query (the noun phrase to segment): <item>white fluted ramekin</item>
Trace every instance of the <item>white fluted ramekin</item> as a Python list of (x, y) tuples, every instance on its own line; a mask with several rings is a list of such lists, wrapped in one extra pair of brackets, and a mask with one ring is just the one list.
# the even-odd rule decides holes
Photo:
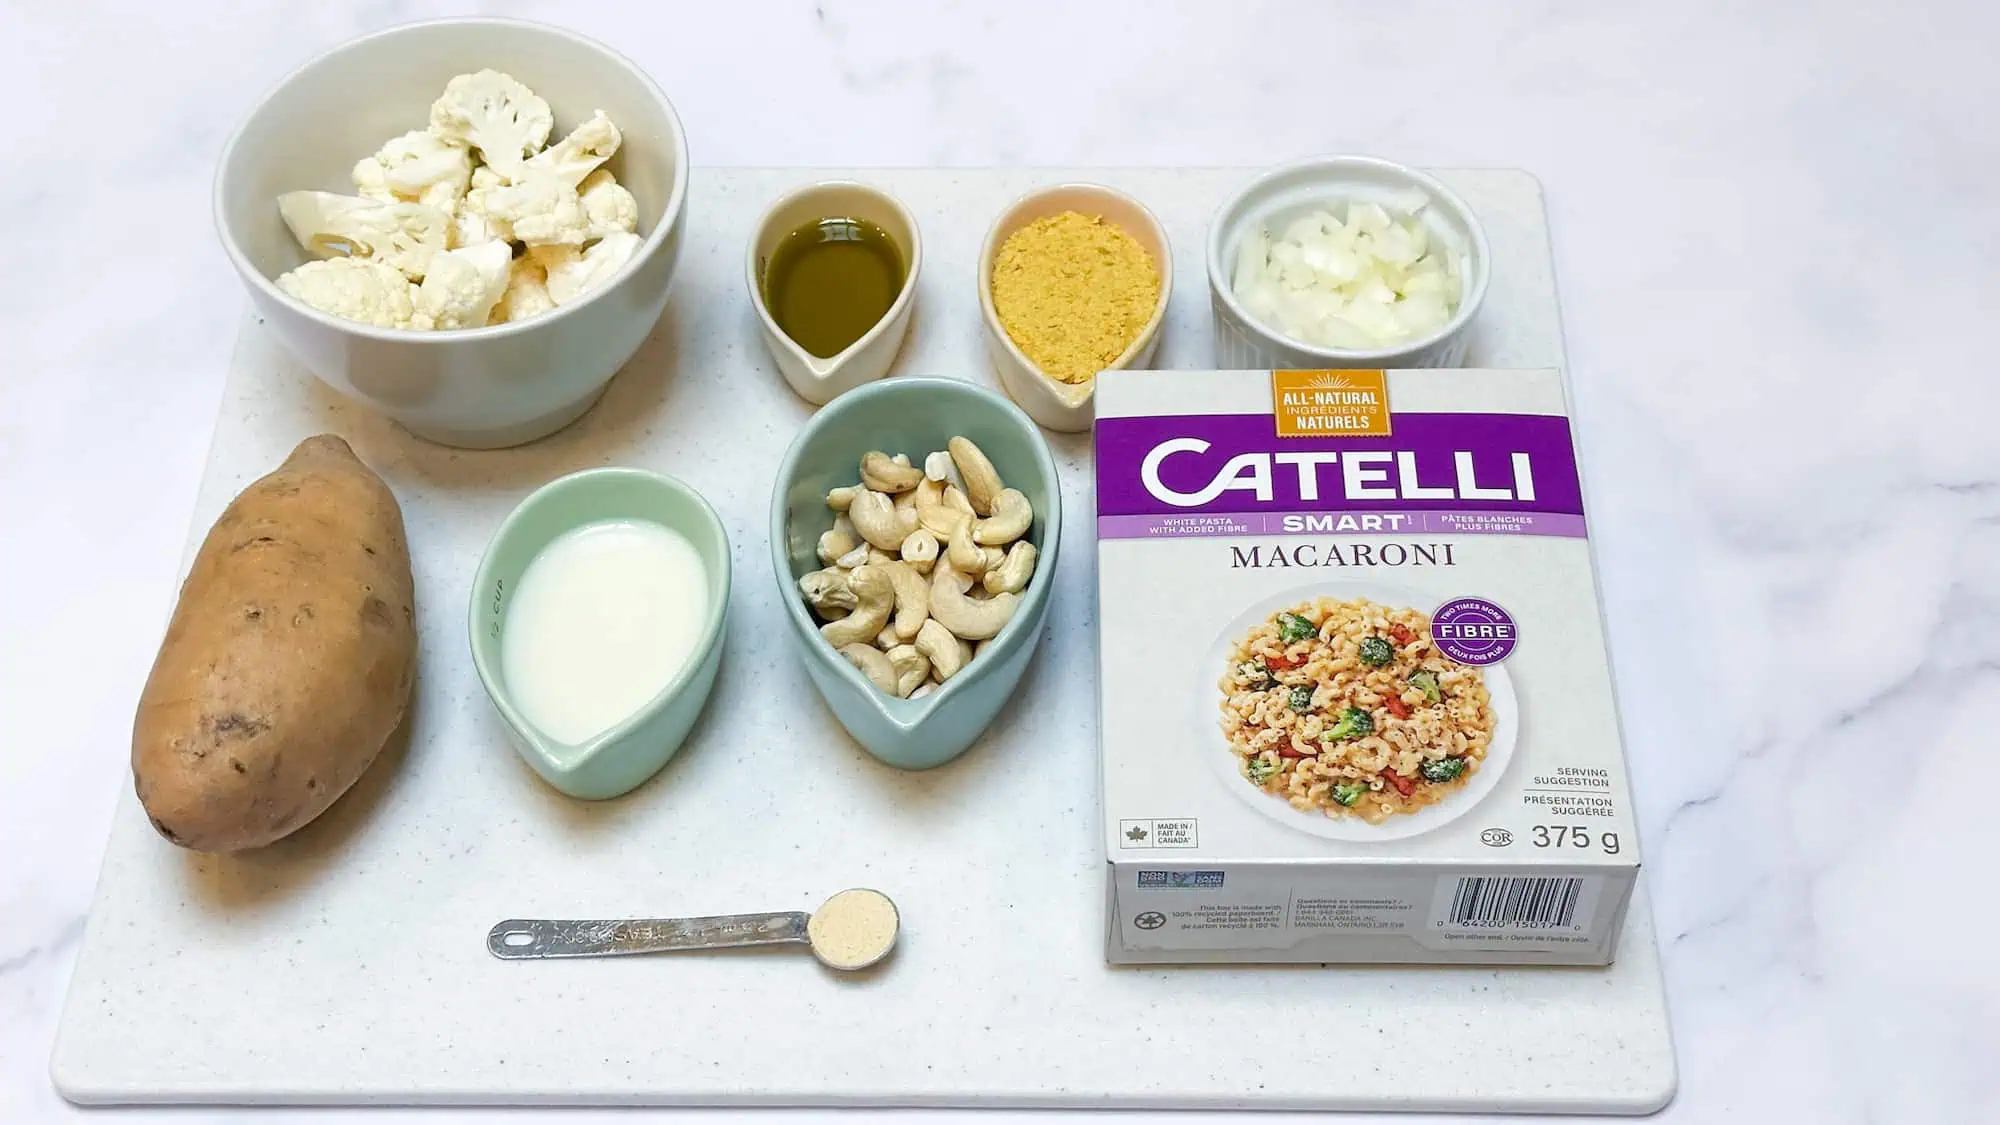
[[(1222, 205), (1211, 224), (1206, 254), (1215, 336), (1213, 363), (1220, 370), (1297, 369), (1393, 369), (1461, 366), (1465, 360), (1470, 327), (1484, 299), (1490, 275), (1490, 249), (1481, 224), (1465, 201), (1433, 176), (1390, 161), (1363, 156), (1333, 156), (1305, 160), (1268, 171)], [(1464, 256), (1461, 298), (1452, 318), (1434, 333), (1396, 346), (1370, 350), (1327, 348), (1306, 344), (1258, 321), (1232, 294), (1235, 255), (1243, 237), (1260, 224), (1275, 229), (1313, 209), (1347, 201), (1404, 202), (1420, 194), (1427, 202), (1420, 215), (1432, 238)]]

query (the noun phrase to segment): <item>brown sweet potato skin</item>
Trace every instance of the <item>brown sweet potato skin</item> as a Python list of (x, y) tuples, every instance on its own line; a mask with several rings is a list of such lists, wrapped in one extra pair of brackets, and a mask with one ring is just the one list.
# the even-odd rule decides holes
[(227, 852), (263, 846), (296, 830), (322, 813), (364, 773), (401, 722), (410, 699), (416, 663), (413, 584), (401, 510), (389, 488), (336, 436), (322, 435), (302, 441), (279, 469), (252, 484), (229, 505), (206, 536), (189, 572), (136, 711), (131, 759), (137, 794), (155, 828), (169, 841), (195, 851)]

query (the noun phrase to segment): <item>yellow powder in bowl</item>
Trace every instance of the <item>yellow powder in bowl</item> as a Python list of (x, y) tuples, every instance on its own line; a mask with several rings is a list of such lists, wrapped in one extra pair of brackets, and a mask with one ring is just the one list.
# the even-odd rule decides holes
[(1035, 220), (1004, 239), (993, 265), (992, 298), (1000, 323), (1015, 345), (1044, 373), (1064, 383), (1082, 383), (1110, 365), (1136, 340), (1153, 314), (1162, 287), (1158, 266), (1144, 248), (1128, 234), (1103, 219), (1069, 211)]

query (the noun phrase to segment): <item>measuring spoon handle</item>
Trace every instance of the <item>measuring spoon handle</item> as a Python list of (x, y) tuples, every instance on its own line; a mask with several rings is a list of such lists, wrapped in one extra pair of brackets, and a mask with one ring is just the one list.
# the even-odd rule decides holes
[(611, 956), (688, 950), (807, 943), (807, 912), (789, 912), (658, 919), (509, 919), (498, 923), (488, 932), (487, 947), (494, 956), (504, 959), (531, 959)]

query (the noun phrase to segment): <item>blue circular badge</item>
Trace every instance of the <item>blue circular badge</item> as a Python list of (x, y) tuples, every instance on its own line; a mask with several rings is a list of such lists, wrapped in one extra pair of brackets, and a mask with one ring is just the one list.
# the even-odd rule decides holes
[(1482, 598), (1467, 597), (1452, 600), (1439, 607), (1432, 616), (1430, 631), (1433, 642), (1441, 653), (1461, 664), (1483, 666), (1499, 663), (1511, 654), (1518, 642), (1518, 628), (1513, 618), (1500, 605)]

